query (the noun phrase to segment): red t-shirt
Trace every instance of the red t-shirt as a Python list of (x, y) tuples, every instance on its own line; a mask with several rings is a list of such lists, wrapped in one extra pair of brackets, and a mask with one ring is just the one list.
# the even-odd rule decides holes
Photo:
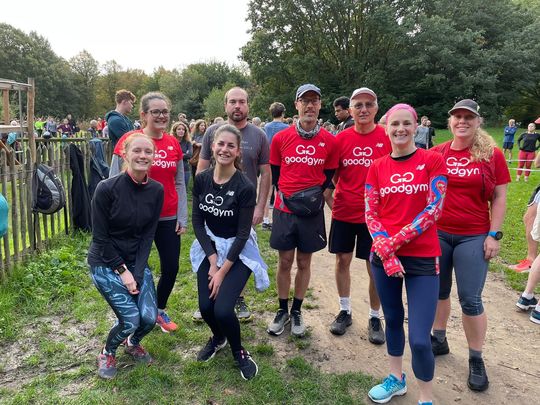
[[(439, 229), (452, 234), (467, 235), (475, 235), (487, 233), (490, 229), (490, 210), (488, 202), (482, 197), (483, 179), (481, 165), (487, 163), (471, 162), (469, 147), (463, 150), (453, 150), (445, 144), (435, 146), (432, 150), (440, 153), (444, 152), (448, 181), (447, 195), (444, 203), (442, 215), (437, 224)], [(507, 184), (512, 180), (503, 154), (500, 149), (495, 148), (492, 159), (495, 167), (495, 185)]]
[[(175, 181), (177, 173), (177, 165), (179, 161), (181, 165), (183, 155), (179, 143), (176, 138), (164, 132), (161, 139), (152, 138), (155, 145), (155, 153), (154, 160), (149, 172), (149, 177), (161, 183), (164, 188), (164, 201), (160, 217), (176, 217), (178, 206), (178, 196), (175, 186)], [(114, 150), (115, 155), (122, 156), (123, 143), (128, 136), (137, 132), (142, 133), (142, 130), (135, 130), (127, 133), (122, 136), (117, 143)]]
[(388, 137), (382, 127), (377, 125), (374, 130), (366, 134), (360, 134), (352, 127), (347, 128), (336, 136), (339, 158), (339, 166), (336, 172), (337, 181), (332, 210), (332, 217), (337, 220), (352, 223), (365, 223), (365, 208), (364, 189), (367, 173), (373, 161), (391, 152), (391, 145)]
[[(412, 223), (419, 213), (423, 211), (428, 204), (429, 190), (431, 178), (445, 174), (444, 162), (441, 155), (419, 148), (413, 156), (406, 160), (394, 160), (388, 155), (376, 160), (372, 165), (367, 175), (366, 184), (372, 185), (379, 194), (379, 208), (378, 212), (380, 221), (390, 236), (394, 235), (406, 225)], [(409, 243), (404, 245), (397, 251), (396, 255), (420, 257), (436, 257), (441, 255), (440, 246), (437, 233), (437, 228), (434, 224)]]
[[(287, 197), (296, 192), (318, 185), (323, 185), (326, 179), (324, 170), (338, 168), (338, 155), (334, 136), (322, 128), (318, 134), (311, 139), (304, 139), (299, 136), (295, 127), (291, 126), (277, 133), (272, 140), (270, 151), (270, 164), (280, 166), (280, 175), (278, 183), (279, 190)], [(279, 193), (277, 193), (274, 207), (285, 212), (291, 213), (282, 203)]]

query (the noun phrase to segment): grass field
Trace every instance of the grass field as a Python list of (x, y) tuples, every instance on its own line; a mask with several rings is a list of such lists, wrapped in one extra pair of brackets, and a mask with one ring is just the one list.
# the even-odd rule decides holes
[[(269, 232), (259, 232), (259, 243), (270, 269), (271, 288), (260, 294), (250, 293), (247, 300), (256, 314), (254, 322), (241, 325), (244, 343), (259, 364), (260, 375), (250, 382), (243, 381), (234, 365), (228, 349), (208, 363), (201, 364), (195, 361), (196, 352), (207, 340), (209, 332), (206, 326), (192, 322), (191, 315), (197, 306), (195, 278), (187, 265), (193, 233), (182, 238), (181, 271), (169, 303), (169, 314), (182, 326), (176, 334), (163, 334), (156, 329), (143, 342), (158, 362), (151, 368), (135, 366), (119, 351), (120, 372), (114, 381), (99, 380), (95, 375), (95, 358), (112, 323), (111, 311), (92, 284), (88, 275), (85, 260), (89, 239), (88, 235), (59, 236), (53, 248), (15, 270), (11, 278), (0, 287), (0, 348), (2, 352), (0, 364), (0, 404), (37, 403), (117, 404), (123, 403), (234, 404), (360, 404), (365, 402), (366, 394), (374, 379), (361, 373), (332, 374), (322, 373), (304, 359), (303, 351), (311, 345), (311, 336), (301, 340), (290, 339), (296, 354), (286, 359), (276, 356), (270, 339), (264, 331), (268, 320), (265, 311), (274, 311), (276, 306), (275, 283), (276, 254), (268, 246)], [(540, 175), (534, 172), (529, 183), (513, 183), (509, 185), (508, 209), (503, 229), (505, 233), (500, 257), (493, 261), (490, 270), (504, 274), (509, 285), (517, 290), (523, 289), (527, 276), (508, 271), (504, 266), (524, 257), (525, 249), (524, 231), (521, 219), (529, 196), (540, 179)], [(436, 144), (450, 138), (447, 131), (437, 131)], [(156, 252), (152, 251), (150, 263), (158, 274), (159, 270)], [(493, 128), (490, 132), (501, 143), (502, 130)]]

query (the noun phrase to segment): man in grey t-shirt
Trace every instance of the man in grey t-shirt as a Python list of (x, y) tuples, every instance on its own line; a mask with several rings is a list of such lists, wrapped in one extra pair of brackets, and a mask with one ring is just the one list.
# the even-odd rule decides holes
[(429, 127), (426, 126), (426, 122), (429, 118), (425, 116), (421, 116), (421, 123), (417, 128), (415, 133), (414, 140), (416, 147), (424, 149), (428, 149), (429, 145)]
[[(227, 123), (235, 126), (242, 133), (241, 151), (243, 171), (257, 188), (257, 180), (260, 174), (260, 183), (258, 187), (258, 196), (252, 223), (256, 225), (262, 222), (271, 184), (271, 174), (269, 162), (269, 144), (265, 134), (260, 128), (248, 122), (249, 105), (247, 91), (238, 87), (234, 87), (225, 92), (224, 106), (228, 118)], [(215, 130), (224, 123), (220, 123), (210, 126), (206, 131), (202, 141), (202, 145), (197, 168), (197, 174), (210, 166), (212, 156), (211, 147)], [(250, 318), (251, 314), (245, 303), (242, 295), (237, 302), (237, 312), (240, 319)]]

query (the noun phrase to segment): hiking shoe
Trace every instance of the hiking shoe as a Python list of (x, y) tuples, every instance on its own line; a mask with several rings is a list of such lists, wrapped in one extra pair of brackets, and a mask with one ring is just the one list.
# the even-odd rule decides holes
[(508, 266), (509, 268), (510, 269), (518, 273), (528, 273), (532, 265), (532, 260), (526, 259), (520, 260), (517, 264)]
[(213, 358), (218, 351), (225, 347), (227, 343), (227, 339), (225, 338), (220, 342), (216, 342), (214, 337), (211, 337), (203, 348), (199, 352), (197, 356), (197, 361), (202, 361), (206, 362)]
[(385, 343), (385, 335), (384, 328), (380, 319), (376, 317), (370, 317), (368, 324), (368, 338), (371, 343), (377, 345), (381, 345)]
[(539, 311), (535, 309), (531, 312), (530, 318), (529, 318), (531, 322), (538, 324), (540, 324), (540, 311)]
[(304, 323), (302, 314), (300, 311), (294, 310), (293, 312), (292, 310), (290, 316), (292, 320), (291, 323), (291, 333), (293, 336), (301, 338), (304, 337), (306, 332), (306, 328)]
[(449, 347), (448, 342), (446, 336), (443, 342), (439, 342), (432, 334), (431, 337), (431, 341), (432, 351), (434, 355), (434, 356), (445, 355), (449, 353)]
[(286, 310), (279, 309), (277, 312), (275, 317), (272, 322), (268, 325), (267, 332), (272, 335), (277, 336), (282, 334), (286, 325), (290, 322), (290, 317)]
[(158, 313), (156, 324), (160, 327), (163, 332), (168, 333), (177, 330), (178, 328), (177, 324), (174, 323), (165, 312), (160, 312), (162, 313)]
[(117, 373), (116, 363), (116, 359), (114, 355), (110, 354), (106, 354), (100, 353), (97, 357), (98, 372), (98, 376), (105, 379), (111, 379), (115, 377)]
[(153, 363), (153, 359), (150, 355), (141, 345), (137, 345), (129, 346), (126, 341), (125, 348), (125, 353), (133, 357), (133, 359), (137, 362), (142, 363), (149, 364)]
[(537, 305), (538, 301), (534, 296), (530, 299), (528, 299), (522, 296), (521, 295), (516, 304), (517, 307), (525, 311), (535, 307)]
[(241, 321), (246, 321), (250, 319), (251, 319), (251, 312), (248, 307), (245, 301), (244, 297), (238, 297), (238, 298), (235, 305), (235, 311), (240, 322)]
[(242, 378), (246, 380), (249, 380), (256, 376), (258, 372), (258, 367), (252, 358), (249, 352), (242, 348), (240, 351), (234, 353), (234, 358), (240, 371)]
[(386, 403), (390, 401), (394, 396), (399, 395), (404, 395), (407, 391), (406, 380), (404, 372), (399, 381), (395, 376), (391, 374), (383, 380), (381, 384), (377, 385), (370, 389), (368, 393), (369, 398), (374, 402), (379, 403)]
[(341, 335), (345, 334), (346, 330), (352, 323), (352, 314), (345, 310), (341, 310), (338, 314), (335, 319), (332, 323), (330, 327), (330, 333), (337, 335)]
[(475, 357), (473, 358), (469, 358), (469, 369), (468, 386), (471, 390), (478, 391), (484, 391), (488, 388), (489, 384), (488, 378), (487, 376), (483, 359)]
[(197, 309), (192, 315), (192, 320), (198, 322), (202, 322), (203, 320), (202, 315), (199, 309)]

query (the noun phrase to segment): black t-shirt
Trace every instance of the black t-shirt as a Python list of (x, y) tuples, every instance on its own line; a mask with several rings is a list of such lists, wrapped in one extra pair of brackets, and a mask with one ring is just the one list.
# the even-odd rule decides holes
[(535, 132), (533, 133), (525, 133), (521, 134), (518, 140), (518, 145), (520, 150), (527, 152), (535, 152), (540, 146), (540, 134)]
[(193, 189), (193, 201), (192, 220), (195, 234), (205, 253), (209, 256), (216, 252), (204, 228), (205, 223), (214, 235), (226, 239), (232, 237), (236, 238), (227, 256), (230, 261), (235, 262), (249, 237), (256, 199), (256, 192), (255, 188), (247, 176), (240, 171), (236, 171), (229, 181), (223, 184), (218, 184), (213, 181), (214, 167), (202, 172), (195, 177)]

